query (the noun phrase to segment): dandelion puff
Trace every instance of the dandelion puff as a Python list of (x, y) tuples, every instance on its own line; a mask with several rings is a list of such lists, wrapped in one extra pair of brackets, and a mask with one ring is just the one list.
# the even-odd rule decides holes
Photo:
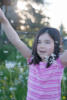
[(56, 44), (58, 44), (58, 41), (55, 41)]
[(57, 56), (53, 53), (52, 52), (50, 60), (50, 64), (52, 64), (55, 60), (55, 56)]

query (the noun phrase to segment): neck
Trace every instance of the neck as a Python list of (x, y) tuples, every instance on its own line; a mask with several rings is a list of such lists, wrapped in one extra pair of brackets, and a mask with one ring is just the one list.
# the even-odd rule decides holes
[(42, 63), (43, 62), (47, 63), (48, 60), (44, 59), (42, 59)]

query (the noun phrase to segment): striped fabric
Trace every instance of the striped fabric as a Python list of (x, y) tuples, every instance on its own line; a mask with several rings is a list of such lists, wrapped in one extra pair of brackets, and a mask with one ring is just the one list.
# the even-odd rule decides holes
[(29, 71), (28, 86), (27, 99), (25, 100), (62, 100), (60, 99), (61, 97), (61, 81), (64, 67), (61, 63), (60, 59), (59, 58), (49, 67), (51, 68), (46, 68), (45, 65), (46, 67), (46, 63), (42, 62), (39, 63), (41, 64), (34, 66), (34, 64), (30, 65), (29, 67)]

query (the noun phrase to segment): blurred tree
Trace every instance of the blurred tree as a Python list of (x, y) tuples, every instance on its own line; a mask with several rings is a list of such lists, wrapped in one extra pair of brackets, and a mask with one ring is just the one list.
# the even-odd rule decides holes
[(42, 4), (44, 3), (44, 0), (31, 0), (37, 3)]
[(11, 5), (11, 0), (0, 0), (0, 7), (4, 5), (8, 6)]
[(67, 49), (67, 31), (66, 33), (65, 28), (63, 24), (61, 24), (60, 27), (60, 31), (61, 39), (61, 43), (63, 50), (62, 51), (66, 49)]
[[(8, 8), (8, 11), (7, 16), (9, 20), (13, 19), (14, 21), (14, 23), (12, 23), (13, 27), (18, 30), (21, 30), (30, 32), (34, 31), (32, 32), (37, 31), (42, 27), (47, 26), (49, 26), (49, 20), (50, 18), (45, 15), (45, 6), (47, 3), (43, 0), (30, 0), (32, 1), (27, 0), (14, 0), (16, 1), (12, 0), (12, 5), (13, 3), (12, 8), (12, 12), (10, 13), (9, 14), (10, 10)], [(17, 8), (17, 3), (20, 1), (22, 2), (22, 7), (24, 7), (24, 3), (25, 4), (25, 8), (23, 8), (22, 9), (20, 4), (19, 7), (20, 9)], [(12, 16), (11, 13), (14, 12), (16, 14)]]
[(65, 28), (63, 24), (61, 24), (60, 27), (60, 32), (62, 37), (63, 37), (67, 36), (67, 31), (66, 33)]
[[(33, 5), (28, 5), (28, 8), (29, 12), (28, 10), (29, 16), (27, 15), (27, 11), (25, 17), (26, 17), (25, 22), (25, 24), (22, 24), (26, 26), (26, 30), (28, 30), (32, 32), (33, 31), (34, 33), (34, 29), (36, 31), (40, 29), (42, 27), (43, 27), (47, 25), (48, 27), (49, 23), (45, 20), (48, 19), (49, 19), (49, 17), (45, 17), (47, 16), (43, 14), (41, 8), (38, 12), (34, 7), (31, 6)], [(30, 15), (31, 15), (31, 16), (30, 17)]]

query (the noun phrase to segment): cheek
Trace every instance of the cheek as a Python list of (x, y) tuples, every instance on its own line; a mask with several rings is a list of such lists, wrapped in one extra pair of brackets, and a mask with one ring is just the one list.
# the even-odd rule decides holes
[(48, 46), (47, 49), (48, 52), (53, 52), (54, 50), (54, 45), (50, 46)]

